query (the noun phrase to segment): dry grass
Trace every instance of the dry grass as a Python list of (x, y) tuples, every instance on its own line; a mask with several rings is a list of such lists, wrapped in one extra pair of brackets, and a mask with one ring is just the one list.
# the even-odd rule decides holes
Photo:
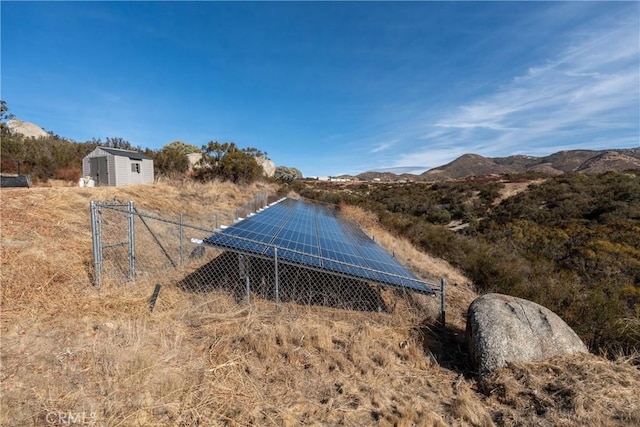
[[(221, 292), (198, 294), (182, 292), (175, 286), (164, 286), (153, 313), (149, 313), (148, 300), (156, 283), (178, 282), (188, 271), (162, 272), (161, 277), (148, 276), (131, 283), (108, 283), (99, 291), (90, 286), (91, 249), (88, 200), (134, 200), (141, 210), (163, 213), (200, 213), (236, 207), (263, 187), (240, 188), (227, 184), (162, 183), (153, 185), (103, 189), (49, 188), (2, 191), (1, 322), (0, 424), (4, 426), (52, 425), (50, 414), (70, 414), (106, 426), (243, 425), (479, 425), (552, 425), (573, 421), (585, 425), (632, 425), (640, 422), (634, 395), (640, 387), (637, 370), (623, 361), (612, 363), (589, 355), (582, 359), (564, 358), (499, 371), (486, 391), (460, 371), (434, 363), (420, 320), (396, 310), (393, 315), (284, 304), (277, 310), (272, 302), (255, 299), (250, 307), (236, 302), (232, 296)], [(375, 239), (397, 253), (420, 275), (439, 268), (451, 284), (450, 312), (463, 313), (472, 294), (467, 279), (381, 231), (371, 217), (355, 212)], [(537, 401), (549, 409), (542, 415), (530, 416)], [(453, 320), (461, 327), (460, 317)]]
[(637, 394), (640, 389), (640, 376), (637, 366), (633, 366), (629, 359), (620, 359), (614, 362), (587, 354), (559, 357), (532, 364), (519, 364), (495, 371), (487, 380), (484, 386), (489, 395), (488, 404), (496, 409), (494, 417), (504, 425), (514, 425), (533, 424), (543, 426), (633, 426), (640, 425), (640, 401)]
[(395, 254), (396, 258), (404, 265), (420, 277), (431, 282), (437, 282), (442, 278), (446, 279), (447, 287), (446, 291), (447, 315), (447, 322), (464, 330), (466, 319), (466, 312), (469, 305), (477, 296), (472, 287), (470, 280), (447, 262), (419, 251), (407, 240), (392, 235), (381, 227), (375, 214), (354, 206), (341, 205), (341, 215), (346, 218), (357, 223), (364, 231), (389, 252)]
[(455, 384), (456, 395), (450, 406), (451, 413), (458, 419), (461, 419), (471, 425), (481, 427), (492, 427), (495, 425), (492, 420), (490, 414), (481, 401), (476, 398), (475, 394), (471, 389), (467, 383), (461, 382)]

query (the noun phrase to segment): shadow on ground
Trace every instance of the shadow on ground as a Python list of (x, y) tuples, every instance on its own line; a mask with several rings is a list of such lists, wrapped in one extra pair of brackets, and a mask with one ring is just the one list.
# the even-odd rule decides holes
[(469, 359), (468, 348), (465, 331), (453, 325), (446, 325), (444, 328), (439, 322), (425, 322), (415, 330), (422, 340), (424, 352), (436, 361), (439, 365), (456, 373), (464, 375), (466, 377), (474, 377), (475, 373)]
[(177, 285), (186, 292), (205, 293), (217, 290), (223, 290), (233, 295), (238, 302), (257, 297), (269, 300), (352, 310), (384, 312), (388, 310), (379, 288), (366, 282), (281, 262), (277, 264), (277, 281), (276, 277), (276, 265), (272, 259), (266, 259), (225, 251), (185, 277)]

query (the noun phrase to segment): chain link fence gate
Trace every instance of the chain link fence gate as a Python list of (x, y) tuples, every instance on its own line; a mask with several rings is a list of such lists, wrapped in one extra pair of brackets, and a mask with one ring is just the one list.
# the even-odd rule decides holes
[(90, 206), (94, 271), (93, 282), (96, 287), (101, 287), (105, 278), (117, 283), (143, 276), (155, 275), (169, 269), (202, 263), (205, 252), (204, 248), (191, 242), (190, 237), (201, 237), (210, 235), (225, 224), (233, 224), (237, 219), (256, 211), (267, 204), (268, 193), (264, 191), (255, 196), (243, 206), (230, 210), (194, 215), (182, 214), (170, 219), (155, 213), (139, 212), (132, 201), (124, 202), (116, 200), (103, 202), (91, 201)]
[[(268, 205), (268, 194), (264, 192), (257, 195), (246, 204), (233, 210), (201, 215), (179, 215), (171, 220), (155, 214), (139, 212), (132, 201), (90, 202), (94, 265), (94, 284), (99, 288), (105, 279), (118, 283), (141, 277), (161, 277), (162, 273), (186, 266), (184, 275), (172, 283), (185, 292), (203, 294), (222, 290), (234, 296), (237, 302), (251, 302), (253, 297), (273, 301), (277, 304), (287, 302), (362, 311), (393, 312), (397, 310), (419, 312), (434, 311), (433, 297), (412, 293), (404, 288), (392, 288), (361, 280), (334, 274), (278, 259), (276, 249), (274, 258), (198, 245), (202, 239)], [(433, 290), (440, 288), (441, 302), (439, 318), (444, 323), (444, 279), (438, 283), (429, 283)]]

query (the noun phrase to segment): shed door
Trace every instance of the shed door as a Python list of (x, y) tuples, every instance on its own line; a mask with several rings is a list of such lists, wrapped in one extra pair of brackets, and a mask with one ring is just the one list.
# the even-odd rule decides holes
[(103, 157), (98, 157), (90, 158), (90, 172), (91, 176), (95, 182), (96, 186), (102, 186), (100, 185), (108, 186), (108, 173), (107, 156)]

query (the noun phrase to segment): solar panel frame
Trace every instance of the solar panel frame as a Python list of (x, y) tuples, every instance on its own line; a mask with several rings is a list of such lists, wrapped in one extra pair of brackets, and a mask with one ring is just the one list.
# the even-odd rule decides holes
[(393, 257), (370, 238), (357, 226), (340, 220), (330, 209), (323, 206), (293, 199), (285, 198), (271, 205), (252, 216), (241, 220), (203, 240), (203, 244), (230, 250), (262, 258), (272, 259), (277, 255), (278, 262), (283, 262), (329, 273), (372, 282), (434, 296), (433, 289), (404, 267)]

